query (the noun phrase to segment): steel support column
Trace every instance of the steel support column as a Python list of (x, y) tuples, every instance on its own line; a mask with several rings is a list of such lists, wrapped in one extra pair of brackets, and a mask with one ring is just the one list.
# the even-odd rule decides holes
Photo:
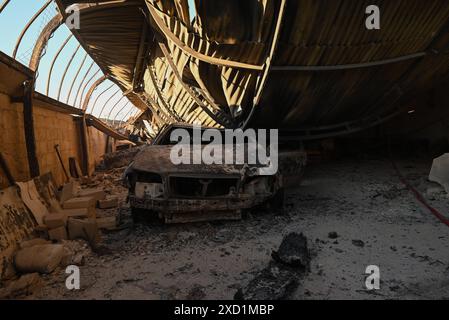
[(31, 178), (34, 178), (40, 176), (40, 171), (38, 159), (36, 153), (36, 142), (34, 129), (33, 106), (34, 79), (29, 79), (24, 84), (23, 107), (24, 130), (28, 161), (29, 166), (29, 170)]
[(86, 117), (85, 113), (83, 116), (79, 118), (79, 130), (80, 134), (81, 152), (81, 168), (83, 172), (83, 175), (88, 176), (90, 175), (89, 168), (89, 149), (88, 134), (88, 130), (86, 118)]

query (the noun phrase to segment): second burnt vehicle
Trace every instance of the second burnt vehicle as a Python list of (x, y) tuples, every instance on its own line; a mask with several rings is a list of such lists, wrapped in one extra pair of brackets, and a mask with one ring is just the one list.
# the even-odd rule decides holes
[[(302, 151), (295, 151), (279, 152), (279, 170), (273, 175), (261, 175), (260, 170), (264, 165), (240, 164), (174, 164), (170, 157), (172, 149), (176, 142), (171, 141), (171, 133), (177, 129), (184, 129), (193, 132), (193, 126), (184, 124), (171, 124), (161, 131), (152, 144), (145, 147), (139, 152), (125, 172), (125, 179), (129, 192), (129, 201), (134, 216), (150, 215), (161, 219), (166, 223), (180, 223), (219, 220), (236, 220), (241, 219), (243, 210), (266, 204), (279, 208), (283, 206), (285, 179), (285, 175), (291, 178), (301, 174), (306, 163), (306, 154)], [(226, 130), (219, 130), (223, 136)], [(209, 128), (201, 128), (202, 132)]]

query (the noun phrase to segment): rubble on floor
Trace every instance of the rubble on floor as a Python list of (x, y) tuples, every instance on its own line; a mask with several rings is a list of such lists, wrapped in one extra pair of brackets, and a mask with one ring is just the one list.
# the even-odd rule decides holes
[[(382, 160), (344, 161), (310, 167), (306, 173), (303, 185), (287, 194), (286, 209), (283, 215), (257, 209), (245, 214), (243, 220), (226, 222), (205, 222), (186, 225), (136, 224), (129, 228), (113, 232), (102, 232), (102, 243), (109, 251), (102, 250), (100, 255), (97, 250), (86, 257), (82, 272), (81, 291), (68, 291), (65, 287), (65, 274), (42, 275), (46, 285), (34, 296), (38, 299), (223, 299), (232, 299), (239, 288), (246, 289), (265, 267), (277, 264), (271, 256), (273, 249), (282, 257), (280, 246), (285, 235), (306, 231), (311, 256), (310, 271), (296, 283), (291, 283), (291, 273), (289, 269), (268, 268), (265, 277), (269, 279), (274, 275), (277, 279), (275, 296), (287, 296), (293, 299), (438, 299), (449, 297), (449, 287), (447, 283), (449, 259), (447, 248), (447, 228), (422, 208), (406, 190), (394, 197), (374, 196), (387, 190), (394, 190), (402, 184), (394, 178), (390, 160)], [(433, 186), (425, 179), (431, 162), (413, 159), (397, 163), (420, 191)], [(379, 265), (382, 274), (381, 289), (375, 294), (365, 288), (367, 265)], [(449, 211), (447, 195), (437, 193), (431, 203), (445, 212)], [(126, 206), (119, 209), (118, 221), (130, 220), (130, 210)], [(104, 217), (99, 209), (96, 213)]]
[(53, 272), (60, 264), (62, 260), (65, 253), (63, 245), (57, 244), (44, 244), (42, 245), (36, 245), (26, 248), (19, 250), (15, 255), (14, 263), (16, 268), (18, 272), (23, 273), (33, 273), (35, 272), (43, 274), (47, 274)]
[[(118, 168), (98, 173), (89, 178), (72, 179), (57, 190), (50, 173), (25, 183), (18, 183), (17, 203), (23, 203), (20, 210), (29, 212), (35, 221), (30, 224), (30, 234), (24, 234), (23, 238), (31, 239), (23, 241), (16, 247), (12, 245), (7, 255), (3, 258), (0, 281), (0, 298), (6, 299), (30, 296), (39, 286), (42, 276), (56, 273), (69, 265), (83, 265), (86, 257), (92, 254), (100, 254), (109, 250), (102, 245), (102, 232), (108, 232), (120, 230), (127, 226), (120, 225), (121, 221), (119, 216), (121, 207), (126, 203), (127, 189), (120, 184), (121, 176), (125, 168)], [(16, 186), (10, 189), (15, 190)]]
[(42, 277), (47, 274), (49, 275), (56, 272), (63, 273), (65, 267), (72, 265), (83, 266), (86, 257), (90, 255), (91, 251), (88, 244), (82, 240), (70, 241), (61, 241), (56, 243), (43, 239), (37, 238), (20, 243), (18, 251), (14, 255), (14, 265), (16, 276), (7, 281), (3, 281), (0, 291), (0, 299), (11, 299), (22, 298), (33, 295), (35, 291), (39, 289), (43, 282)]
[(245, 287), (238, 290), (234, 297), (237, 300), (282, 300), (290, 298), (297, 288), (301, 277), (305, 276), (310, 269), (310, 255), (307, 243), (307, 239), (303, 234), (289, 233), (283, 240), (278, 250), (272, 253), (273, 260), (269, 262), (268, 266), (257, 274), (254, 279), (249, 282)]
[(132, 162), (137, 153), (141, 151), (144, 146), (140, 146), (138, 147), (134, 147), (129, 149), (117, 151), (112, 153), (105, 154), (102, 163), (96, 169), (100, 171), (103, 170), (107, 170), (126, 167)]
[(30, 274), (26, 274), (20, 277), (17, 281), (11, 282), (8, 286), (4, 288), (0, 288), (0, 299), (15, 299), (30, 295), (38, 289), (42, 284), (42, 279), (38, 273), (32, 273)]
[(118, 197), (114, 196), (112, 196), (107, 198), (99, 200), (99, 204), (98, 205), (100, 209), (107, 209), (116, 208), (118, 205)]
[[(186, 225), (132, 224), (130, 208), (125, 204), (126, 190), (119, 181), (124, 168), (95, 173), (80, 189), (103, 189), (107, 196), (118, 196), (120, 207), (109, 209), (96, 208), (97, 224), (101, 240), (95, 249), (85, 240), (51, 242), (71, 252), (51, 274), (38, 274), (44, 284), (36, 286), (18, 283), (17, 288), (26, 296), (17, 296), (12, 291), (7, 295), (24, 298), (34, 290), (31, 298), (39, 299), (232, 299), (238, 289), (242, 288), (239, 298), (249, 299), (271, 295), (270, 299), (284, 297), (295, 299), (408, 299), (449, 298), (449, 288), (447, 284), (449, 257), (447, 250), (447, 228), (421, 208), (407, 191), (395, 192), (402, 185), (392, 177), (391, 161), (386, 160), (345, 161), (309, 167), (303, 185), (287, 193), (286, 210), (282, 215), (256, 209), (244, 214), (243, 220), (226, 222), (205, 222)], [(426, 179), (430, 161), (412, 160), (398, 163), (413, 185), (421, 191), (436, 187)], [(81, 290), (69, 292), (65, 286), (66, 275), (62, 266), (68, 264), (82, 265)], [(368, 265), (379, 265), (382, 273), (381, 289), (375, 295), (365, 289), (365, 270)], [(449, 208), (446, 193), (433, 193), (432, 205), (447, 212)], [(3, 292), (21, 277), (16, 274), (0, 284)], [(34, 240), (22, 243), (20, 249), (31, 246), (49, 244), (48, 240)], [(303, 273), (300, 266), (307, 266), (307, 251), (313, 257), (310, 261), (310, 271)], [(305, 243), (300, 231), (307, 231), (307, 249), (299, 243)]]

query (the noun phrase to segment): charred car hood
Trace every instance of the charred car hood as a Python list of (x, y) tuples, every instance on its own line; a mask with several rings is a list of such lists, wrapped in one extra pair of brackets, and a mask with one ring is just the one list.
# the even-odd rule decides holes
[[(174, 173), (179, 174), (205, 174), (228, 175), (241, 175), (242, 170), (247, 170), (244, 168), (251, 168), (264, 167), (261, 165), (243, 165), (213, 164), (209, 165), (205, 164), (181, 164), (177, 165), (172, 162), (170, 157), (171, 151), (174, 146), (170, 145), (163, 145), (161, 146), (149, 146), (147, 147), (137, 154), (131, 167), (135, 171), (150, 172), (162, 174), (170, 174)], [(224, 151), (223, 153), (223, 160), (224, 158)]]

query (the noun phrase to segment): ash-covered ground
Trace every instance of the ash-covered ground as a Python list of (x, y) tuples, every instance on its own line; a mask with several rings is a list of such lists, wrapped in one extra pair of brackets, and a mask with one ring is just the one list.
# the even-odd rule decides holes
[[(292, 299), (449, 299), (449, 229), (428, 212), (400, 182), (389, 160), (379, 159), (364, 159), (363, 161), (345, 160), (309, 166), (300, 185), (288, 192), (284, 214), (269, 212), (258, 209), (246, 214), (244, 220), (235, 222), (217, 222), (181, 225), (136, 224), (122, 230), (103, 234), (102, 249), (98, 253), (89, 252), (81, 269), (81, 291), (68, 291), (65, 286), (66, 275), (63, 269), (44, 277), (44, 286), (32, 297), (43, 299), (232, 299), (239, 288), (246, 286), (270, 261), (272, 251), (277, 250), (284, 236), (292, 232), (303, 233), (307, 236), (312, 259), (310, 272), (301, 280), (298, 288), (292, 295)], [(419, 159), (397, 161), (399, 168), (409, 181), (420, 190), (434, 207), (449, 216), (449, 200), (442, 187), (426, 181), (432, 161)], [(365, 288), (366, 269), (367, 265), (376, 265), (380, 267), (381, 290), (369, 291)], [(123, 203), (122, 218), (129, 219), (130, 212)]]

